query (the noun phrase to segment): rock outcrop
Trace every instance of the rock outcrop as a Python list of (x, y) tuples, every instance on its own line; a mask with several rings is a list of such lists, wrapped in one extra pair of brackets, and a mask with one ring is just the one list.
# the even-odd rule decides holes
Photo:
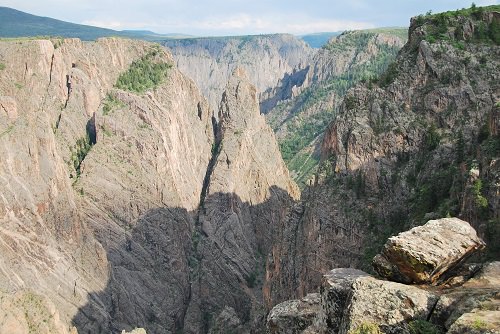
[(267, 318), (267, 326), (270, 333), (288, 333), (292, 334), (299, 333), (303, 333), (308, 330), (312, 330), (313, 322), (319, 312), (321, 299), (319, 294), (315, 293), (312, 293), (299, 300), (292, 300), (281, 303), (272, 309)]
[(95, 238), (86, 222), (87, 218), (82, 210), (82, 198), (74, 185), (79, 160), (90, 143), (86, 139), (89, 121), (99, 105), (102, 93), (111, 88), (120, 73), (134, 60), (145, 54), (149, 47), (146, 43), (108, 39), (86, 44), (70, 39), (59, 45), (47, 40), (0, 41), (0, 54), (4, 67), (0, 82), (0, 93), (3, 107), (7, 112), (0, 112), (0, 186), (1, 190), (0, 217), (1, 230), (0, 235), (0, 282), (3, 300), (11, 306), (0, 308), (0, 319), (10, 319), (2, 315), (9, 314), (16, 318), (16, 327), (0, 321), (0, 332), (13, 332), (17, 329), (28, 328), (43, 333), (45, 328), (51, 332), (68, 333), (72, 318), (87, 301), (88, 291), (100, 291), (106, 287), (109, 272), (105, 249)]
[[(356, 333), (417, 333), (423, 332), (443, 333), (498, 333), (500, 329), (498, 318), (500, 307), (499, 297), (500, 293), (500, 262), (484, 264), (474, 277), (459, 285), (451, 287), (444, 285), (437, 288), (431, 285), (409, 285), (379, 279), (355, 269), (334, 269), (324, 275), (320, 290), (321, 301), (310, 304), (305, 302), (312, 299), (286, 301), (275, 306), (268, 315), (267, 326), (270, 333), (339, 333), (343, 334)], [(425, 258), (437, 252), (437, 247), (428, 247), (425, 251), (419, 244), (407, 244), (404, 249), (409, 253), (418, 252)], [(442, 256), (435, 264), (439, 267), (444, 267), (449, 263), (457, 260), (457, 255), (451, 252), (446, 256)], [(451, 239), (461, 238), (464, 229), (456, 228), (454, 232), (450, 231), (448, 235)], [(391, 266), (399, 265), (399, 259), (387, 258)], [(443, 243), (439, 253), (446, 253), (447, 245)], [(436, 224), (433, 220), (424, 227), (429, 229)], [(468, 254), (463, 253), (458, 261), (466, 259)], [(414, 229), (404, 233), (415, 234)]]
[(124, 329), (121, 334), (147, 334), (145, 330), (141, 328), (138, 328), (133, 330), (130, 332), (126, 332)]
[(405, 283), (435, 283), (448, 272), (454, 269), (475, 252), (483, 248), (485, 244), (477, 235), (475, 230), (466, 222), (457, 218), (444, 218), (437, 220), (432, 220), (423, 225), (389, 238), (383, 248), (381, 253), (374, 258), (373, 265), (378, 274), (388, 279)]

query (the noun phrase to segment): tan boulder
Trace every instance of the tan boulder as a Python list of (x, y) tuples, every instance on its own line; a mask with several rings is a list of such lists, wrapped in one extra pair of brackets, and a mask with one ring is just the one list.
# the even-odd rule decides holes
[(390, 238), (385, 244), (381, 253), (374, 258), (373, 263), (374, 268), (379, 275), (391, 280), (404, 283), (437, 283), (440, 278), (450, 270), (456, 267), (475, 252), (485, 247), (485, 243), (477, 235), (476, 231), (466, 222), (457, 218), (445, 218), (436, 220), (432, 220), (422, 226), (417, 227)]

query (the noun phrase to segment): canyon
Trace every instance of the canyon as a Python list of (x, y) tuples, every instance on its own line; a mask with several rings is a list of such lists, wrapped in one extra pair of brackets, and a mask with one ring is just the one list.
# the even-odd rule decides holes
[[(343, 268), (357, 268), (352, 283), (363, 293), (366, 286), (393, 286), (398, 283), (373, 279), (372, 258), (383, 249), (388, 237), (449, 215), (467, 221), (485, 243), (485, 250), (470, 258), (474, 262), (499, 260), (500, 155), (499, 7), (491, 6), (412, 18), (406, 43), (400, 31), (346, 32), (316, 52), (291, 35), (269, 35), (220, 41), (209, 39), (171, 41), (164, 47), (154, 43), (118, 38), (102, 38), (93, 42), (70, 38), (0, 40), (0, 333), (117, 333), (142, 328), (148, 333), (263, 333), (274, 306), (299, 304), (318, 305), (326, 283), (345, 280)], [(314, 156), (314, 167), (291, 174), (283, 158), (283, 140), (294, 134), (298, 124), (314, 123), (318, 128), (294, 154)], [(456, 334), (460, 324), (438, 318), (425, 319)], [(333, 84), (361, 72), (357, 79), (339, 89)], [(476, 279), (498, 272), (497, 264), (491, 264)], [(377, 272), (392, 258), (387, 250)], [(291, 327), (284, 332), (300, 333)], [(489, 288), (498, 295), (497, 285)]]

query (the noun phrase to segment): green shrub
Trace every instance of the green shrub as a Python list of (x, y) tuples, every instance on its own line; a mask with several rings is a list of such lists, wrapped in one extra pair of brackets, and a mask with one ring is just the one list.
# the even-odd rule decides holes
[(366, 323), (363, 323), (354, 330), (349, 331), (349, 334), (382, 334), (381, 330), (377, 324), (365, 322)]
[(478, 330), (483, 330), (489, 327), (488, 326), (488, 325), (484, 320), (477, 318), (473, 321), (472, 326), (472, 327)]
[(6, 66), (4, 63), (0, 63), (0, 70), (4, 70), (6, 67)]
[(384, 73), (380, 78), (379, 83), (381, 87), (386, 87), (394, 81), (394, 80), (397, 76), (399, 72), (396, 63), (391, 63), (388, 67), (386, 71)]
[(160, 52), (159, 47), (153, 47), (151, 51), (131, 64), (128, 70), (120, 75), (115, 86), (120, 89), (126, 90), (139, 93), (144, 93), (146, 90), (157, 87), (164, 79), (168, 71), (171, 67), (171, 65), (165, 62), (158, 56)]
[(438, 327), (431, 323), (427, 321), (423, 320), (414, 320), (409, 323), (409, 326), (410, 334), (441, 334), (442, 332)]
[(75, 169), (77, 178), (80, 176), (81, 170), (81, 164), (92, 147), (92, 143), (88, 134), (86, 136), (77, 140), (76, 144), (72, 147), (70, 147), (71, 155), (71, 161), (72, 165)]
[(425, 144), (426, 148), (430, 151), (434, 150), (440, 144), (441, 138), (441, 137), (436, 128), (434, 124), (432, 124), (427, 130), (427, 132), (425, 136)]
[(122, 102), (114, 96), (108, 93), (104, 101), (103, 102), (103, 115), (107, 115), (113, 111), (118, 108), (124, 107), (125, 106), (123, 102)]
[(480, 208), (484, 209), (487, 208), (488, 204), (488, 200), (482, 194), (482, 189), (483, 185), (481, 179), (479, 179), (474, 182), (473, 188), (473, 192), (475, 199), (476, 205)]

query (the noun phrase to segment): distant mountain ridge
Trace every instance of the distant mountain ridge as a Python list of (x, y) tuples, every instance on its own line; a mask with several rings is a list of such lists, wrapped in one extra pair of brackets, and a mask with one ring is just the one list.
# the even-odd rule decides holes
[(250, 81), (255, 85), (260, 98), (261, 93), (274, 87), (283, 77), (307, 66), (315, 51), (299, 38), (289, 34), (268, 34), (262, 35), (210, 37), (193, 38), (170, 40), (165, 40), (162, 44), (170, 49), (179, 69), (195, 81), (209, 101), (213, 109), (217, 111), (225, 82), (227, 82), (233, 70), (238, 67), (242, 67), (248, 73)]
[(335, 32), (324, 32), (314, 33), (303, 35), (297, 36), (306, 42), (310, 47), (315, 48), (317, 49), (322, 47), (333, 37), (340, 35), (343, 31), (339, 31)]
[(72, 23), (47, 17), (37, 16), (7, 7), (0, 7), (0, 38), (12, 38), (42, 36), (55, 36), (75, 38), (79, 38), (83, 40), (93, 40), (103, 37), (125, 37), (152, 41), (161, 40), (169, 38), (188, 37), (188, 35), (178, 34), (159, 34), (149, 31), (138, 31), (130, 30), (118, 31), (116, 30)]

